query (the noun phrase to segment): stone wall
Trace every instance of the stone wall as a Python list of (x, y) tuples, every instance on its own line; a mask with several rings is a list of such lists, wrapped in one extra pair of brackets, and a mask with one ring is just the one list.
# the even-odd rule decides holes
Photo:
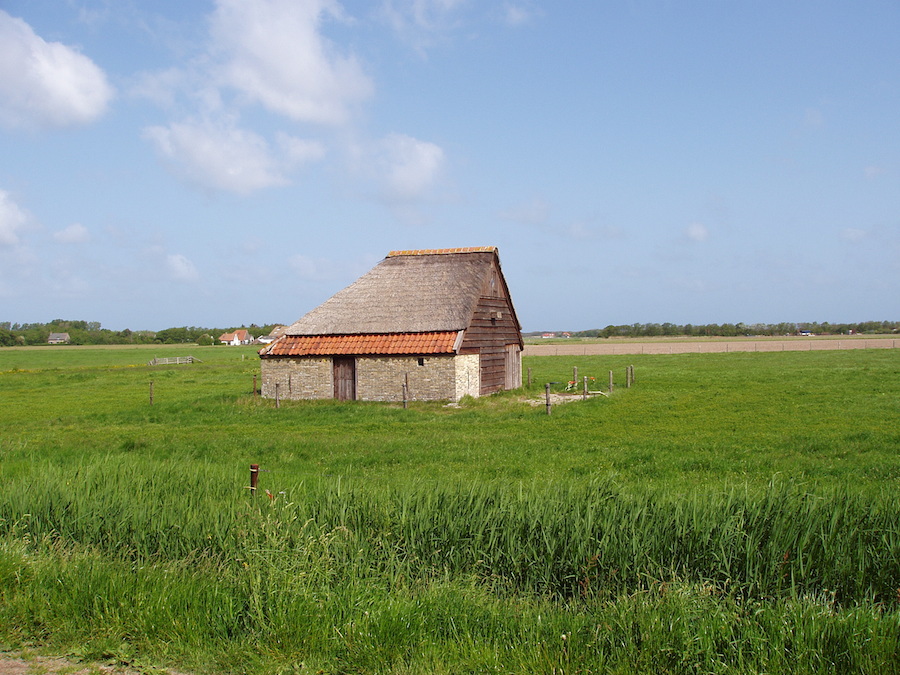
[(479, 354), (469, 354), (456, 356), (456, 375), (455, 379), (456, 385), (456, 395), (454, 400), (458, 401), (463, 397), (467, 395), (477, 398), (480, 394), (480, 358)]
[[(480, 387), (479, 355), (447, 356), (401, 356), (356, 357), (356, 392), (358, 400), (373, 401), (402, 401), (404, 382), (408, 382), (408, 399), (412, 401), (435, 400), (457, 401), (465, 395), (478, 396)], [(280, 399), (331, 399), (334, 394), (332, 358), (273, 358), (261, 360), (262, 397), (275, 398), (277, 385)]]
[(356, 361), (357, 377), (357, 396), (358, 400), (379, 401), (401, 401), (403, 394), (402, 385), (408, 380), (408, 397), (410, 401), (423, 400), (456, 400), (455, 375), (455, 362), (453, 356), (431, 356), (417, 357), (398, 356), (394, 357), (358, 357)]
[(333, 398), (333, 370), (331, 358), (296, 358), (261, 359), (262, 396), (268, 398), (276, 398), (276, 383), (278, 387), (278, 396), (282, 399), (326, 399)]

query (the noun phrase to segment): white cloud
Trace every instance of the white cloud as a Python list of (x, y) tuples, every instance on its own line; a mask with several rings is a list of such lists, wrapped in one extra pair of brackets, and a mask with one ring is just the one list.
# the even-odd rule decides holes
[(518, 4), (507, 3), (504, 8), (503, 18), (505, 23), (510, 26), (517, 26), (522, 25), (530, 21), (534, 15), (533, 11), (524, 5)]
[(465, 0), (384, 0), (381, 7), (380, 14), (404, 42), (421, 52), (432, 46), (444, 35), (448, 33), (460, 23), (457, 17), (457, 9), (465, 4)]
[(177, 92), (189, 86), (188, 82), (189, 78), (187, 72), (180, 68), (170, 68), (162, 71), (142, 73), (137, 75), (128, 93), (133, 96), (149, 100), (161, 108), (167, 109), (175, 107)]
[(73, 244), (86, 243), (90, 238), (87, 228), (77, 222), (53, 234), (53, 238), (58, 242), (66, 244)]
[(351, 105), (371, 97), (373, 86), (354, 57), (339, 54), (334, 45), (320, 33), (323, 17), (338, 19), (343, 17), (339, 4), (332, 0), (218, 0), (211, 24), (214, 57), (220, 64), (217, 71), (219, 84), (239, 90), (249, 101), (258, 102), (269, 110), (298, 121), (340, 125), (348, 120)]
[(707, 240), (710, 234), (708, 228), (700, 222), (693, 222), (685, 230), (685, 236), (690, 240), (696, 242), (702, 242)]
[(46, 42), (34, 32), (28, 24), (0, 10), (0, 124), (12, 128), (62, 127), (91, 122), (104, 113), (114, 93), (104, 73), (94, 62), (71, 47), (55, 42)]
[(566, 229), (569, 236), (574, 239), (583, 240), (591, 239), (595, 236), (592, 228), (585, 221), (576, 221), (567, 227)]
[(145, 129), (144, 136), (153, 142), (161, 156), (170, 162), (176, 172), (201, 187), (234, 192), (243, 195), (268, 187), (283, 185), (288, 182), (264, 138), (250, 131), (240, 129), (229, 123), (217, 124), (209, 121), (199, 122), (189, 121), (180, 123), (174, 123), (167, 127), (156, 126)]
[(392, 201), (408, 202), (421, 199), (434, 184), (443, 166), (444, 154), (440, 147), (432, 143), (419, 140), (403, 134), (393, 133), (384, 138), (377, 146), (376, 164), (388, 197)]
[(9, 194), (5, 190), (0, 190), (0, 247), (12, 247), (18, 245), (20, 241), (18, 231), (25, 227), (28, 220), (28, 215), (14, 202)]
[(181, 254), (171, 254), (166, 256), (166, 267), (172, 279), (176, 281), (187, 282), (193, 282), (198, 280), (200, 276), (194, 264), (185, 256)]
[(278, 143), (284, 155), (288, 165), (293, 166), (300, 164), (304, 164), (322, 159), (326, 153), (326, 147), (320, 142), (297, 138), (280, 132), (277, 136)]
[(864, 230), (856, 228), (845, 228), (840, 232), (840, 236), (843, 240), (848, 241), (853, 243), (857, 243), (863, 240), (867, 236), (867, 232)]

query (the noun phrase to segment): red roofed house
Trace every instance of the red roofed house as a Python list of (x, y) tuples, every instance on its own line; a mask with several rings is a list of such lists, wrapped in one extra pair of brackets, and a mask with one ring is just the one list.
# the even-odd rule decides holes
[(231, 333), (224, 333), (219, 337), (219, 341), (226, 344), (236, 346), (250, 344), (254, 337), (245, 329), (238, 329)]
[(272, 398), (401, 401), (406, 387), (408, 400), (458, 400), (467, 395), (475, 397), (521, 386), (521, 331), (500, 265), (496, 247), (393, 251), (369, 272), (291, 325), (279, 339), (260, 350), (263, 396)]

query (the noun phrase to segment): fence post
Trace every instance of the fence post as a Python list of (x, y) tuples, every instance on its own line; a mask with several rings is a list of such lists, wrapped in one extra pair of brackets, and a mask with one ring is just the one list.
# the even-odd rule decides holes
[(527, 384), (529, 388), (531, 387), (532, 383), (532, 368), (529, 367), (527, 370)]
[(407, 410), (408, 404), (408, 385), (405, 381), (402, 385), (402, 394), (403, 408)]
[(588, 396), (588, 377), (584, 375), (583, 380), (583, 400), (586, 400)]
[(259, 469), (259, 464), (250, 464), (250, 492), (251, 496), (255, 497), (257, 489)]
[(573, 370), (573, 381), (577, 386), (578, 378), (578, 367), (574, 365)]
[(152, 407), (154, 400), (154, 383), (151, 379), (149, 386), (149, 403)]
[(549, 416), (551, 412), (550, 383), (545, 383), (546, 411)]
[(254, 399), (257, 395), (257, 377), (254, 373), (253, 378), (253, 393)]
[(275, 405), (276, 409), (280, 408), (280, 387), (279, 383), (275, 383)]
[(611, 369), (609, 372), (609, 381), (608, 379), (609, 384), (608, 389), (609, 393), (613, 393), (614, 383), (614, 379), (613, 372)]

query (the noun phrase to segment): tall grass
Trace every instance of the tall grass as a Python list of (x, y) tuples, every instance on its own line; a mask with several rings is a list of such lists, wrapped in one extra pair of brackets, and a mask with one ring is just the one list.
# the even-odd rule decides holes
[(211, 467), (198, 467), (176, 484), (177, 463), (133, 460), (86, 465), (73, 474), (45, 467), (27, 493), (5, 493), (0, 501), (0, 623), (7, 643), (25, 638), (86, 645), (86, 656), (128, 661), (147, 653), (215, 669), (231, 658), (242, 667), (273, 673), (265, 658), (290, 661), (300, 655), (331, 672), (513, 669), (517, 671), (636, 668), (674, 672), (737, 672), (790, 666), (794, 672), (880, 672), (900, 666), (895, 648), (900, 632), (897, 591), (900, 586), (900, 514), (893, 498), (864, 499), (839, 489), (813, 495), (790, 483), (775, 483), (759, 493), (739, 490), (683, 496), (594, 484), (585, 486), (421, 485), (373, 488), (334, 479), (292, 486), (282, 494), (250, 496), (235, 478)]
[[(862, 497), (843, 487), (811, 494), (787, 481), (777, 481), (761, 492), (742, 489), (681, 495), (651, 490), (619, 489), (606, 481), (579, 485), (550, 484), (510, 486), (481, 482), (452, 486), (424, 483), (374, 488), (334, 479), (302, 484), (279, 493), (252, 498), (228, 475), (212, 467), (194, 466), (186, 477), (179, 463), (130, 460), (88, 464), (75, 471), (48, 468), (33, 477), (26, 490), (7, 492), (0, 499), (0, 532), (34, 541), (49, 538), (76, 543), (129, 562), (199, 558), (245, 563), (248, 556), (268, 551), (292, 570), (300, 559), (311, 574), (320, 562), (347, 575), (424, 582), (446, 578), (472, 578), (502, 593), (558, 598), (606, 598), (674, 580), (709, 585), (723, 592), (754, 599), (827, 596), (839, 604), (872, 601), (894, 608), (900, 586), (900, 509), (892, 492)], [(328, 540), (329, 545), (316, 553), (309, 542)]]

